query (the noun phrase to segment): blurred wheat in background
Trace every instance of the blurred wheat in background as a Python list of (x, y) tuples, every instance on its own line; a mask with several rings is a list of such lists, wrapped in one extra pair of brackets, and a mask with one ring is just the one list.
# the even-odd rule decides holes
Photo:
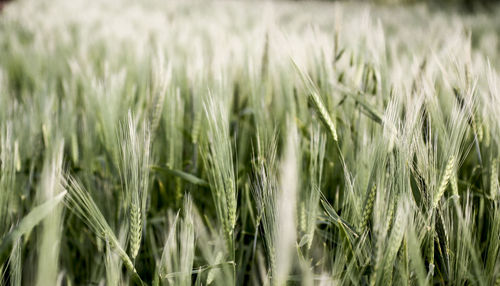
[(500, 190), (498, 173), (500, 152), (500, 7), (482, 2), (473, 13), (461, 6), (451, 9), (424, 4), (384, 5), (362, 2), (168, 2), (156, 0), (49, 1), (17, 0), (2, 7), (0, 22), (0, 285), (490, 285), (500, 285)]

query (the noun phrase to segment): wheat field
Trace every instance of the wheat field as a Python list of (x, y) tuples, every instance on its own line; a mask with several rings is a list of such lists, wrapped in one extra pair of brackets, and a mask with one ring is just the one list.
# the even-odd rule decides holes
[(292, 2), (79, 0), (18, 0), (6, 5), (0, 13), (0, 285), (441, 285), (500, 285), (500, 189), (498, 173), (500, 153), (500, 7), (467, 15), (456, 9), (437, 9), (423, 4), (404, 6), (381, 6), (364, 3)]

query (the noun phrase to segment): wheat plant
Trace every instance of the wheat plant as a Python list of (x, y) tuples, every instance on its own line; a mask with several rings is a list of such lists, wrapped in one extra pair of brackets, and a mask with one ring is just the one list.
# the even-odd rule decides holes
[(0, 285), (500, 285), (500, 188), (499, 183), (500, 133), (500, 6), (466, 15), (460, 10), (424, 4), (382, 6), (363, 2), (302, 2), (186, 1), (72, 0), (15, 0), (0, 9)]

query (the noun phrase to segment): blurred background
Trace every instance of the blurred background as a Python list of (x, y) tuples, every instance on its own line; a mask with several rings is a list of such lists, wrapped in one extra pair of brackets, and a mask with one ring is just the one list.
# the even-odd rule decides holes
[[(487, 11), (496, 4), (500, 2), (500, 0), (345, 0), (341, 1), (333, 0), (322, 0), (328, 2), (361, 2), (378, 4), (383, 5), (408, 5), (420, 3), (425, 3), (433, 8), (440, 9), (458, 9), (465, 12)], [(23, 1), (21, 0), (0, 0), (0, 11), (6, 3), (13, 1)], [(303, 1), (308, 1), (306, 0), (300, 0), (296, 2)]]
[(421, 3), (423, 2), (433, 7), (450, 8), (454, 6), (464, 11), (469, 12), (473, 12), (477, 10), (488, 10), (493, 5), (500, 2), (499, 0), (362, 0), (362, 2), (371, 2), (381, 4), (408, 4)]

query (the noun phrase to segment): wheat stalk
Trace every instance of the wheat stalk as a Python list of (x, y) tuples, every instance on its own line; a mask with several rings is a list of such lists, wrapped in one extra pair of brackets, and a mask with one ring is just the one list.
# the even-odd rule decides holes
[(65, 182), (65, 186), (68, 191), (67, 202), (70, 209), (78, 215), (91, 229), (98, 237), (108, 242), (110, 247), (121, 259), (125, 266), (138, 281), (142, 281), (138, 275), (133, 263), (130, 258), (123, 249), (111, 228), (90, 195), (81, 185), (76, 179), (69, 175)]
[(490, 174), (490, 191), (489, 195), (490, 199), (495, 199), (498, 195), (499, 186), (498, 177), (498, 158), (496, 158), (491, 161)]
[(433, 199), (433, 208), (436, 208), (439, 202), (445, 191), (451, 176), (452, 176), (454, 170), (455, 164), (455, 157), (451, 156), (448, 161), (446, 165), (438, 187)]
[(130, 243), (130, 251), (132, 259), (135, 259), (139, 251), (141, 245), (143, 225), (145, 223), (146, 203), (148, 193), (149, 177), (150, 138), (150, 132), (145, 122), (138, 128), (137, 122), (129, 111), (127, 125), (122, 128), (118, 135), (118, 139), (121, 147), (121, 155), (119, 165), (121, 179), (124, 186), (123, 190), (125, 199), (125, 206), (129, 207)]
[(318, 89), (310, 77), (299, 68), (295, 61), (291, 61), (298, 72), (304, 84), (311, 99), (312, 99), (313, 105), (318, 113), (321, 120), (326, 127), (332, 137), (334, 141), (338, 141), (337, 130), (336, 132), (335, 126), (331, 117), (326, 107), (322, 101), (320, 97)]
[(362, 220), (360, 224), (359, 229), (361, 232), (365, 230), (370, 219), (373, 209), (374, 201), (375, 201), (377, 186), (374, 184), (371, 188), (366, 199), (366, 200), (362, 216)]

